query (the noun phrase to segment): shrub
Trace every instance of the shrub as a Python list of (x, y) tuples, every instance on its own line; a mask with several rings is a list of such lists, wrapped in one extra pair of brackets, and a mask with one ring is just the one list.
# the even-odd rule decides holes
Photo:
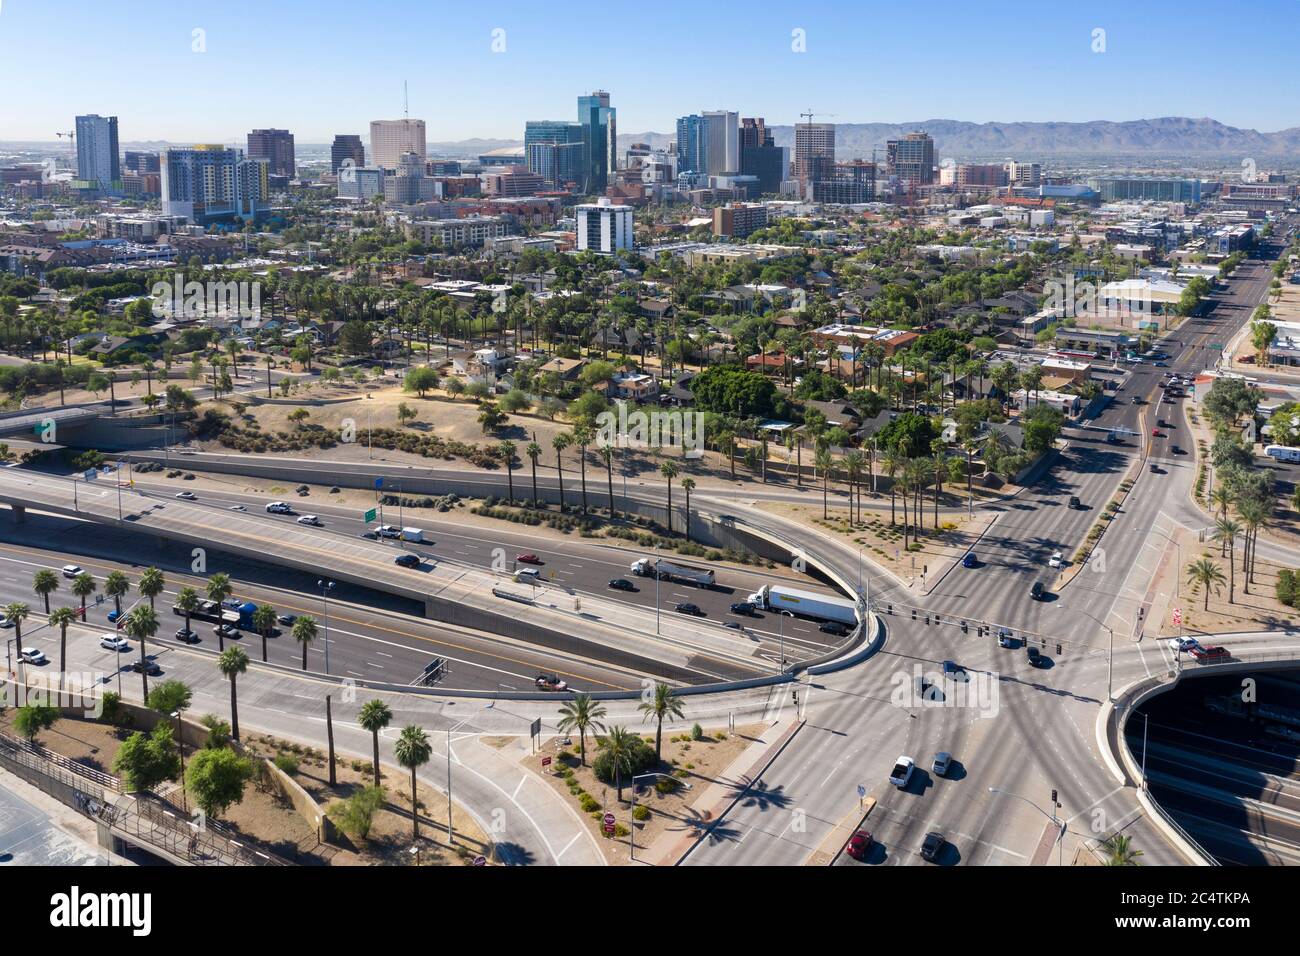
[(1297, 599), (1300, 595), (1297, 591), (1298, 576), (1293, 570), (1280, 569), (1276, 585), (1276, 594), (1279, 601), (1285, 605), (1293, 607), (1297, 606)]
[(580, 794), (579, 798), (580, 802), (580, 806), (583, 811), (588, 813), (600, 810), (600, 805), (598, 801), (589, 794), (584, 792)]
[(327, 814), (345, 833), (360, 839), (366, 839), (371, 828), (374, 815), (383, 805), (385, 799), (382, 787), (367, 786), (357, 791), (345, 800), (332, 803), (327, 809)]
[(657, 793), (661, 795), (666, 795), (674, 792), (678, 789), (679, 785), (673, 778), (667, 777), (662, 777), (657, 779), (654, 786)]
[[(639, 737), (632, 737), (630, 767), (625, 769), (622, 778), (624, 783), (630, 782), (631, 777), (653, 768), (657, 762), (653, 747), (647, 744)], [(593, 772), (598, 779), (607, 784), (615, 784), (614, 768), (608, 751), (602, 749), (592, 762)]]
[(299, 762), (298, 758), (290, 754), (280, 753), (275, 756), (273, 762), (276, 767), (283, 772), (291, 776), (297, 773), (299, 768)]
[(701, 725), (697, 722), (691, 727), (691, 740), (698, 741), (702, 739), (704, 735)]
[(633, 811), (633, 818), (637, 821), (644, 821), (650, 818), (650, 809), (643, 804), (638, 804)]

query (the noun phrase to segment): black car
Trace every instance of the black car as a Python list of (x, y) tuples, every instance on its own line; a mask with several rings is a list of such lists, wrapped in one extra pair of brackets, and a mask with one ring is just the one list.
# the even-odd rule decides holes
[(1083, 508), (1079, 496), (1070, 496), (1068, 507), (1073, 510), (1077, 510)]
[(1034, 600), (1043, 600), (1045, 593), (1044, 585), (1040, 582), (1034, 582), (1031, 588), (1031, 598)]
[(144, 672), (149, 676), (158, 676), (162, 674), (162, 670), (156, 662), (149, 660), (142, 662), (136, 659), (131, 666), (131, 670), (136, 673)]
[(933, 862), (937, 860), (943, 849), (946, 844), (946, 840), (943, 834), (936, 831), (927, 834), (923, 842), (920, 853), (923, 859), (929, 862)]
[(277, 622), (282, 625), (291, 626), (297, 621), (297, 615), (285, 613), (277, 616)]
[(174, 637), (177, 640), (189, 644), (194, 644), (199, 643), (200, 639), (197, 633), (190, 629), (182, 627), (175, 632)]
[(754, 605), (749, 602), (738, 602), (730, 604), (730, 613), (743, 616), (753, 616), (755, 612)]
[(238, 639), (241, 635), (239, 629), (227, 623), (223, 623), (214, 626), (213, 633), (227, 639)]
[(821, 632), (841, 637), (846, 636), (851, 633), (851, 629), (846, 625), (841, 622), (830, 621), (822, 624), (819, 628)]
[(675, 605), (676, 612), (693, 616), (705, 616), (704, 612), (694, 603), (686, 602)]
[(616, 578), (609, 581), (607, 586), (611, 589), (631, 592), (636, 590), (635, 585), (629, 580), (621, 578)]
[(406, 568), (417, 568), (421, 565), (419, 557), (413, 554), (406, 553), (398, 556), (394, 559), (394, 563), (399, 566)]

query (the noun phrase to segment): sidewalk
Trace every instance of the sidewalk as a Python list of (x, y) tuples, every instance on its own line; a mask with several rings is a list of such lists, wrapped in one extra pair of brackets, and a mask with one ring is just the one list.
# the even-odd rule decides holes
[(802, 727), (803, 721), (793, 716), (773, 724), (719, 775), (718, 779), (708, 785), (689, 807), (694, 817), (705, 825), (692, 831), (666, 833), (641, 854), (640, 862), (653, 866), (675, 866), (695, 844), (706, 837), (709, 825), (722, 818), (744, 795), (749, 786), (753, 784)]

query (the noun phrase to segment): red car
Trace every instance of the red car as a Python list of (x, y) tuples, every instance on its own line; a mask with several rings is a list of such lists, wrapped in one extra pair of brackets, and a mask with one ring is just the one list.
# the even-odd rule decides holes
[(1227, 659), (1230, 655), (1228, 650), (1224, 646), (1213, 645), (1215, 646), (1193, 647), (1190, 652), (1196, 661), (1213, 661)]
[(543, 563), (536, 554), (530, 553), (517, 554), (515, 561), (519, 563), (542, 565)]
[(1151, 433), (1153, 437), (1163, 437), (1161, 431), (1157, 428), (1153, 428)]
[(857, 830), (851, 837), (846, 847), (847, 854), (858, 861), (864, 861), (872, 843), (872, 834), (864, 830)]

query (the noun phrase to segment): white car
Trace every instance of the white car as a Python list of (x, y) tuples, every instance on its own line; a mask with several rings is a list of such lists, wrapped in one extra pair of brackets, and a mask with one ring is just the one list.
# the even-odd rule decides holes
[(1052, 554), (1048, 561), (1049, 567), (1056, 568), (1060, 568), (1063, 564), (1063, 557), (1062, 552), (1058, 551)]
[(38, 649), (29, 647), (23, 649), (19, 655), (23, 660), (31, 664), (38, 665), (43, 665), (48, 663), (48, 658)]
[(297, 518), (297, 523), (299, 524), (315, 526), (323, 526), (319, 516), (313, 515), (304, 515)]
[(397, 538), (401, 537), (401, 528), (391, 525), (382, 525), (375, 530), (379, 536), (385, 538)]
[(181, 500), (189, 501), (193, 501), (197, 500), (197, 496), (192, 492), (187, 490), (176, 493), (174, 497)]
[(901, 789), (906, 788), (914, 771), (915, 767), (913, 758), (902, 754), (897, 760), (889, 778), (890, 783)]
[(246, 507), (240, 503), (235, 505), (229, 506), (227, 510), (238, 512), (246, 512)]
[(292, 514), (293, 510), (290, 505), (282, 501), (276, 501), (266, 505), (265, 509), (267, 513), (276, 514)]
[(99, 642), (100, 646), (106, 649), (122, 652), (129, 651), (131, 647), (128, 641), (118, 635), (111, 633), (106, 633), (101, 636)]
[(1176, 653), (1181, 652), (1189, 652), (1194, 648), (1199, 646), (1198, 641), (1192, 637), (1176, 637), (1171, 639), (1167, 642), (1169, 649)]
[(79, 566), (74, 564), (69, 564), (62, 567), (61, 572), (64, 577), (69, 579), (76, 578), (79, 574), (83, 573), (83, 569)]
[(4, 614), (0, 612), (0, 628), (13, 628), (15, 625), (15, 621)]

